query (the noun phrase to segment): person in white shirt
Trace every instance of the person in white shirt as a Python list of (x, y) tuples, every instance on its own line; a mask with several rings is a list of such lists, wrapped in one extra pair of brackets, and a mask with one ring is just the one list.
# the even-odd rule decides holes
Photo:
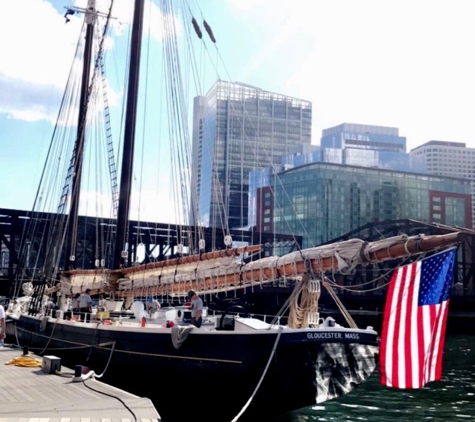
[(79, 307), (81, 315), (81, 321), (84, 321), (89, 322), (90, 318), (90, 314), (92, 313), (92, 300), (90, 294), (91, 290), (90, 289), (86, 289), (85, 293), (82, 294), (79, 298)]

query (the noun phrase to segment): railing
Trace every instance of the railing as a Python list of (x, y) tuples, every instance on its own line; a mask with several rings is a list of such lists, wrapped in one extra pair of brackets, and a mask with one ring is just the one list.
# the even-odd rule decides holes
[(261, 314), (242, 312), (227, 312), (219, 310), (213, 310), (208, 308), (208, 316), (220, 316), (224, 314), (237, 317), (243, 316), (247, 316), (252, 318), (256, 318), (262, 320), (263, 322), (270, 323), (277, 318), (277, 324), (281, 324), (281, 321), (284, 325), (287, 324), (288, 316), (278, 316), (265, 314)]

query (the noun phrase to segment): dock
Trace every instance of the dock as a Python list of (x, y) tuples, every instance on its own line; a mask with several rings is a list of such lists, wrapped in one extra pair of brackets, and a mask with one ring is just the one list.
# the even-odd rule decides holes
[[(61, 366), (61, 374), (50, 374), (43, 371), (41, 367), (21, 367), (6, 363), (23, 355), (22, 350), (6, 346), (0, 352), (0, 422), (141, 422), (161, 422), (160, 416), (149, 398), (139, 397), (101, 382), (95, 379), (88, 379), (83, 382), (73, 382), (72, 378), (74, 370)], [(38, 358), (42, 362), (42, 357), (34, 355), (29, 356)]]

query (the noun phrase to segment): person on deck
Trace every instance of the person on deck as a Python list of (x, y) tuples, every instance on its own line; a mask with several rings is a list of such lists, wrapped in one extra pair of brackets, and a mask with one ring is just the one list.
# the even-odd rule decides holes
[(73, 314), (79, 314), (80, 310), (78, 309), (80, 308), (79, 303), (80, 293), (76, 293), (74, 297), (71, 302), (71, 307)]
[(90, 294), (91, 290), (90, 289), (86, 289), (85, 293), (82, 294), (79, 298), (79, 307), (81, 315), (81, 321), (84, 321), (89, 322), (90, 320), (90, 315), (92, 312), (92, 300)]
[(146, 305), (146, 310), (150, 318), (151, 317), (161, 308), (161, 307), (160, 303), (151, 296), (149, 296)]
[(54, 311), (56, 308), (56, 304), (52, 301), (54, 300), (49, 299), (45, 304), (44, 307), (44, 311), (46, 315), (54, 316)]
[(79, 303), (80, 293), (76, 293), (72, 299), (70, 305), (69, 309), (65, 312), (64, 316), (66, 320), (72, 320), (74, 315), (78, 315), (80, 314)]
[(106, 311), (106, 300), (102, 294), (99, 295), (98, 306), (98, 311)]
[(203, 300), (192, 290), (188, 292), (188, 300), (191, 300), (192, 304), (192, 324), (198, 328), (200, 328), (202, 324)]

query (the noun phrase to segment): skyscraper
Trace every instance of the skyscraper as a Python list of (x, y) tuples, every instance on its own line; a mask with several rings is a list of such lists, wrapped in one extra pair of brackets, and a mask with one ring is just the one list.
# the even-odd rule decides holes
[(406, 153), (406, 138), (399, 135), (399, 128), (349, 123), (344, 123), (337, 126), (323, 130), (321, 141), (321, 162), (332, 162), (342, 164), (392, 169), (402, 171), (408, 171), (426, 173), (425, 161)]
[(253, 170), (280, 165), (282, 156), (288, 155), (294, 146), (311, 143), (312, 106), (310, 102), (266, 91), (256, 87), (241, 83), (234, 83), (218, 80), (205, 97), (199, 96), (194, 99), (193, 128), (192, 188), (193, 193), (192, 204), (193, 211), (192, 222), (207, 226), (226, 228), (246, 227), (248, 223), (249, 172)]

